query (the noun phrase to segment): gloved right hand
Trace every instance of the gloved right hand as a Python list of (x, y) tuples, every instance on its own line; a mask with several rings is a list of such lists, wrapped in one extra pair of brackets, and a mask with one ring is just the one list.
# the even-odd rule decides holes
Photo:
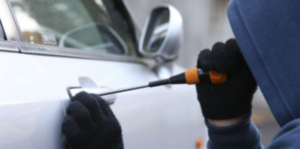
[(72, 100), (67, 110), (67, 115), (64, 120), (62, 130), (66, 138), (68, 149), (123, 149), (122, 131), (119, 123), (109, 106), (104, 99), (98, 96), (93, 94), (89, 94), (85, 92), (81, 92), (76, 95)]
[(197, 67), (202, 69), (204, 71), (215, 71), (219, 73), (226, 73), (228, 77), (228, 81), (225, 83), (220, 85), (208, 84), (197, 84), (196, 88), (203, 115), (206, 119), (215, 120), (223, 120), (230, 119), (242, 116), (250, 113), (252, 107), (251, 104), (254, 92), (256, 91), (257, 86), (256, 82), (245, 61), (241, 53), (238, 45), (234, 39), (230, 39), (224, 44), (219, 42), (214, 45), (211, 52), (209, 49), (204, 50), (199, 54)]

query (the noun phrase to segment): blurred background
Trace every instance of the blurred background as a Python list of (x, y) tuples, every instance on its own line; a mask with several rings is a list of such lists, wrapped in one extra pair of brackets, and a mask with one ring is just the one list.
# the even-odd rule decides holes
[[(144, 25), (147, 17), (152, 8), (160, 4), (170, 4), (176, 7), (181, 13), (183, 17), (184, 23), (184, 48), (180, 51), (180, 55), (177, 61), (178, 64), (186, 68), (190, 68), (195, 67), (196, 63), (197, 57), (200, 51), (206, 48), (211, 48), (214, 43), (219, 41), (224, 42), (228, 39), (234, 37), (228, 20), (226, 11), (229, 0), (159, 0), (124, 0), (130, 9), (131, 13), (136, 24), (140, 31)], [(269, 109), (261, 92), (258, 90), (254, 97), (253, 108), (253, 114), (252, 118), (260, 130), (262, 134), (262, 142), (266, 147), (278, 131), (279, 127), (277, 123)]]

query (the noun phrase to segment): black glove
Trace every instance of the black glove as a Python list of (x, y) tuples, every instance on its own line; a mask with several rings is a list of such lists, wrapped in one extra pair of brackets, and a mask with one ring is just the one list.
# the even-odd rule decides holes
[(196, 88), (198, 95), (198, 99), (200, 103), (204, 117), (208, 119), (220, 120), (229, 119), (237, 117), (242, 116), (250, 112), (252, 107), (251, 104), (253, 95), (257, 88), (256, 82), (245, 61), (235, 40), (231, 39), (224, 44), (219, 42), (214, 45), (211, 51), (207, 49), (204, 50), (199, 54), (197, 67), (202, 69), (204, 71), (215, 71), (219, 73), (226, 73), (228, 77), (228, 81), (224, 84), (219, 85), (207, 84), (197, 84)]
[(68, 148), (77, 149), (123, 149), (122, 131), (119, 123), (106, 101), (97, 95), (89, 94), (85, 92), (81, 92), (76, 95), (72, 100), (67, 110), (67, 115), (63, 122), (62, 130), (66, 138), (68, 144)]

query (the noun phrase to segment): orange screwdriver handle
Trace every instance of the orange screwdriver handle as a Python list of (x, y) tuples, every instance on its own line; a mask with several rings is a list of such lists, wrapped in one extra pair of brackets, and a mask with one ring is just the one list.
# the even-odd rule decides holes
[(219, 73), (215, 71), (209, 71), (210, 81), (211, 79), (212, 84), (216, 84), (217, 85), (226, 83), (228, 80), (227, 74), (223, 73)]
[(228, 79), (227, 74), (222, 73), (218, 73), (215, 71), (209, 71), (209, 73), (207, 74), (199, 74), (199, 72), (198, 68), (192, 68), (194, 69), (190, 69), (185, 72), (186, 83), (191, 84), (197, 84), (201, 82), (200, 77), (198, 76), (203, 75), (209, 75), (211, 83), (214, 84), (218, 85), (219, 84), (223, 84), (228, 81)]
[(198, 74), (198, 70), (197, 68), (193, 68), (193, 69), (186, 70), (185, 75), (186, 83), (189, 84), (196, 84), (200, 83), (200, 79)]

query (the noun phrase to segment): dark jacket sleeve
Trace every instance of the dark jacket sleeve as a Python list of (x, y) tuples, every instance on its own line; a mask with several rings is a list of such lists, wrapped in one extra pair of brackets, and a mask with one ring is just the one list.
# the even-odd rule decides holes
[[(208, 128), (208, 132), (210, 140), (208, 141), (207, 146), (208, 149), (261, 149), (265, 148), (260, 144), (260, 133), (255, 125), (250, 119), (251, 115), (250, 113), (244, 120), (234, 125), (227, 127), (217, 127), (210, 124), (206, 120), (206, 124)], [(299, 137), (300, 139), (300, 119), (296, 119), (284, 125), (281, 129), (270, 144), (267, 149), (295, 149), (299, 148), (300, 144)]]
[(251, 114), (249, 114), (245, 119), (238, 123), (234, 125), (226, 127), (220, 127), (214, 126), (209, 123), (206, 120), (206, 124), (208, 128), (209, 142), (208, 140), (207, 147), (209, 149), (261, 149), (265, 148), (260, 144), (260, 133), (254, 123), (250, 120)]
[(268, 149), (298, 149), (300, 145), (300, 140), (299, 142), (300, 134), (300, 119), (296, 119), (292, 121), (283, 126), (281, 130), (279, 132), (274, 138), (270, 145), (269, 145)]

